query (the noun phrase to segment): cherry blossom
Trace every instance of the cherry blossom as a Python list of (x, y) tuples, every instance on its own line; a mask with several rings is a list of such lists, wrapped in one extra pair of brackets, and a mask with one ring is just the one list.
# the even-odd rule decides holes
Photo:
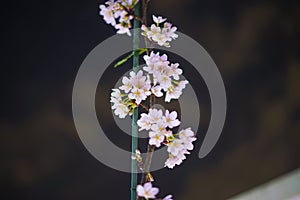
[(149, 138), (149, 144), (151, 145), (155, 145), (156, 147), (160, 147), (162, 142), (164, 141), (164, 136), (165, 138), (164, 134), (160, 133), (162, 132), (157, 132), (151, 131), (149, 133), (150, 140)]
[(107, 1), (105, 4), (107, 5), (101, 5), (99, 6), (100, 10), (99, 14), (103, 16), (104, 21), (108, 24), (110, 24), (115, 27), (118, 31), (116, 32), (119, 34), (126, 34), (131, 37), (130, 29), (132, 26), (131, 21), (134, 17), (132, 16), (130, 12), (139, 1), (140, 0), (119, 0), (115, 1), (111, 0), (112, 1)]
[(182, 130), (177, 134), (178, 136), (178, 138), (176, 138), (168, 144), (168, 148), (167, 150), (169, 153), (169, 157), (165, 163), (165, 167), (166, 166), (169, 168), (174, 168), (175, 165), (179, 165), (183, 162), (182, 161), (186, 159), (186, 154), (190, 154), (188, 150), (193, 150), (194, 147), (192, 143), (193, 142), (196, 140), (196, 136), (195, 138), (194, 135), (193, 131), (189, 128)]
[[(140, 118), (136, 121), (140, 131), (144, 130), (148, 131), (149, 137), (149, 145), (158, 148), (164, 145), (167, 146), (166, 150), (169, 156), (165, 163), (165, 167), (172, 168), (182, 163), (190, 152), (194, 147), (193, 142), (197, 139), (190, 127), (182, 130), (177, 133), (173, 133), (175, 127), (179, 126), (180, 122), (177, 118), (178, 116), (176, 111), (172, 111), (166, 110), (164, 113), (162, 109), (148, 108), (145, 102), (150, 95), (157, 97), (164, 97), (164, 102), (169, 102), (173, 99), (178, 99), (189, 82), (181, 79), (183, 72), (178, 63), (171, 63), (168, 59), (168, 55), (152, 51), (151, 53), (143, 56), (146, 65), (140, 70), (136, 72), (131, 71), (128, 76), (122, 77), (122, 85), (116, 89), (112, 89), (110, 100), (112, 109), (117, 116), (124, 119), (127, 115), (131, 115), (136, 107), (142, 106), (148, 113), (141, 113)], [(103, 5), (99, 6), (100, 10), (99, 13), (107, 24), (111, 24), (116, 29), (118, 34), (126, 34), (131, 37), (130, 29), (132, 28), (132, 19), (139, 19), (139, 16), (134, 16), (134, 9), (139, 0), (109, 0)], [(173, 25), (161, 16), (152, 15), (153, 23), (148, 27), (141, 25), (142, 33), (152, 44), (156, 44), (161, 46), (170, 47), (170, 43), (178, 37), (176, 33), (177, 27)], [(151, 181), (142, 185), (136, 186), (137, 195), (146, 199), (155, 199), (160, 189), (152, 186)], [(138, 162), (141, 170), (143, 170), (141, 152), (138, 149), (131, 157)], [(166, 195), (162, 200), (173, 200), (173, 195)]]
[(177, 113), (178, 112), (174, 111), (170, 113), (169, 110), (166, 110), (165, 114), (165, 118), (164, 118), (166, 126), (169, 126), (167, 127), (172, 128), (177, 126), (181, 123), (180, 122), (177, 118)]
[(155, 199), (157, 194), (158, 194), (159, 190), (158, 188), (154, 187), (152, 187), (152, 183), (150, 182), (145, 183), (142, 187), (142, 185), (137, 185), (136, 192), (137, 190), (137, 195), (141, 197), (143, 197), (147, 199)]
[(153, 21), (158, 24), (159, 24), (166, 21), (166, 18), (162, 18), (161, 16), (156, 17), (155, 15), (152, 15)]
[(115, 114), (121, 118), (125, 118), (129, 113), (131, 116), (130, 110), (127, 105), (122, 98), (123, 95), (121, 93), (119, 89), (113, 89), (113, 92), (111, 94), (111, 98), (110, 102), (112, 103), (112, 109), (113, 109)]
[(130, 78), (126, 77), (123, 77), (122, 81), (123, 85), (118, 88), (122, 90), (126, 93), (128, 93), (129, 100), (130, 99), (135, 100), (136, 105), (137, 104), (139, 104), (144, 100), (146, 100), (147, 96), (148, 96), (152, 93), (150, 92), (151, 86), (151, 84), (149, 79), (147, 79), (147, 77), (143, 75), (143, 70), (142, 72), (141, 70), (136, 73), (132, 71), (130, 73)]
[[(142, 35), (148, 38), (149, 40), (154, 42), (161, 46), (170, 47), (170, 42), (178, 37), (179, 36), (175, 33), (178, 27), (172, 26), (172, 24), (168, 22), (165, 22), (166, 20), (167, 19), (160, 17), (162, 16), (157, 17), (153, 15), (153, 21), (157, 24), (152, 24), (150, 27), (150, 29), (144, 25), (142, 25), (141, 29), (143, 30)], [(162, 27), (160, 26), (163, 21), (164, 23)]]
[(186, 80), (179, 81), (180, 77), (178, 77), (182, 74), (183, 70), (179, 68), (179, 64), (177, 63), (171, 63), (169, 62), (166, 54), (161, 55), (160, 57), (159, 52), (155, 53), (153, 51), (149, 54), (151, 55), (146, 55), (143, 57), (145, 61), (147, 66), (143, 67), (143, 70), (147, 72), (153, 76), (153, 82), (154, 86), (153, 86), (151, 91), (155, 96), (160, 97), (162, 96), (162, 90), (166, 92), (165, 101), (169, 102), (173, 99), (177, 99), (181, 96), (182, 92), (182, 91), (186, 86), (187, 83), (188, 85), (188, 81)]

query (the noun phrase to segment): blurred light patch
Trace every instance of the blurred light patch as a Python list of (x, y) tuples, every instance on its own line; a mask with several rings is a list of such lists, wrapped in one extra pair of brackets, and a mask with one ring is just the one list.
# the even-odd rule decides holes
[(298, 169), (292, 172), (275, 179), (267, 183), (257, 187), (249, 191), (232, 198), (229, 200), (256, 200), (260, 199), (267, 200), (299, 200), (300, 198), (300, 170), (298, 167)]

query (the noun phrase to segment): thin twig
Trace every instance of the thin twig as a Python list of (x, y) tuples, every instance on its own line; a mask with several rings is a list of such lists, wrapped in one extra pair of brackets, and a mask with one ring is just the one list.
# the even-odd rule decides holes
[(147, 111), (149, 111), (149, 108), (145, 105), (141, 103), (139, 105), (145, 109)]

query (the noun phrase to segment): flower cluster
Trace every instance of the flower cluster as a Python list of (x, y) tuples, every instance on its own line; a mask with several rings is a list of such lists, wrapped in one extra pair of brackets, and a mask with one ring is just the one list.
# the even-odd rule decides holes
[[(143, 30), (142, 35), (146, 37), (151, 41), (153, 41), (159, 45), (161, 46), (170, 47), (170, 42), (178, 37), (179, 36), (175, 33), (178, 27), (172, 26), (172, 24), (168, 22), (166, 22), (166, 18), (162, 18), (161, 16), (157, 17), (153, 15), (152, 17), (155, 24), (150, 25), (150, 29), (144, 25), (142, 25), (141, 29)], [(164, 24), (162, 25), (163, 22), (165, 22)]]
[[(149, 182), (145, 183), (142, 187), (142, 185), (138, 185), (136, 189), (137, 191), (137, 195), (146, 199), (155, 199), (157, 194), (158, 194), (159, 190), (158, 188), (154, 187), (153, 187), (151, 182)], [(173, 200), (173, 199), (172, 195), (168, 195), (161, 200)]]
[(130, 101), (130, 100), (124, 93), (123, 95), (119, 89), (111, 89), (113, 90), (111, 94), (110, 102), (112, 103), (112, 109), (113, 109), (115, 114), (121, 118), (125, 118), (128, 115), (132, 115), (133, 111), (136, 106), (136, 104)]
[[(161, 55), (152, 51), (151, 53), (143, 56), (146, 65), (143, 69), (136, 72), (130, 72), (129, 75), (122, 78), (122, 85), (117, 89), (113, 89), (111, 94), (110, 101), (115, 114), (121, 118), (125, 118), (127, 115), (131, 115), (136, 107), (142, 106), (149, 112), (143, 113), (137, 122), (140, 131), (145, 130), (149, 132), (149, 145), (158, 148), (165, 144), (169, 156), (165, 163), (165, 167), (172, 168), (176, 165), (180, 165), (194, 147), (193, 143), (196, 139), (193, 132), (190, 128), (184, 129), (174, 134), (172, 129), (179, 126), (181, 122), (177, 118), (177, 112), (168, 110), (164, 111), (152, 108), (149, 109), (142, 104), (149, 96), (161, 97), (165, 95), (164, 102), (169, 102), (173, 99), (178, 99), (181, 95), (188, 82), (187, 80), (180, 80), (183, 70), (180, 68), (178, 63), (170, 63), (166, 54)], [(139, 0), (109, 0), (104, 5), (100, 5), (100, 15), (102, 15), (106, 23), (110, 24), (116, 28), (118, 34), (126, 34), (131, 37), (130, 29), (132, 26), (131, 19), (141, 20), (138, 16), (134, 16), (134, 10)], [(179, 36), (175, 33), (177, 28), (167, 21), (167, 19), (160, 16), (152, 16), (154, 22), (149, 28), (144, 25), (141, 26), (143, 36), (152, 44), (157, 44), (161, 46), (170, 47), (170, 42), (174, 40)], [(155, 199), (160, 189), (152, 186), (152, 177), (143, 185), (138, 185), (136, 189), (137, 195), (146, 199)], [(140, 151), (138, 149), (132, 157), (138, 162), (138, 166), (143, 172), (144, 168)], [(172, 195), (168, 195), (161, 200), (173, 200)]]
[(178, 134), (174, 134), (170, 129), (171, 129), (180, 125), (180, 121), (177, 118), (177, 112), (175, 111), (170, 112), (167, 109), (164, 115), (162, 110), (153, 109), (149, 109), (148, 114), (144, 113), (141, 114), (141, 118), (136, 122), (140, 128), (139, 130), (149, 130), (149, 144), (154, 146), (159, 147), (163, 144), (168, 146), (167, 150), (169, 153), (169, 157), (165, 163), (165, 166), (169, 168), (174, 168), (175, 165), (181, 165), (182, 161), (186, 159), (186, 154), (190, 154), (188, 150), (192, 150), (194, 147), (192, 143), (196, 140), (193, 133), (190, 128), (185, 129), (180, 131)]
[[(179, 64), (177, 63), (174, 64), (169, 62), (166, 54), (160, 56), (159, 53), (155, 53), (152, 51), (149, 56), (145, 54), (144, 59), (147, 65), (143, 69), (146, 73), (140, 70), (136, 73), (132, 71), (130, 72), (129, 77), (124, 76), (122, 79), (122, 84), (119, 88), (120, 90), (114, 89), (111, 95), (112, 109), (115, 110), (115, 114), (122, 118), (131, 113), (132, 109), (139, 105), (142, 101), (146, 100), (148, 96), (152, 94), (158, 97), (162, 97), (165, 91), (165, 101), (169, 102), (173, 99), (178, 99), (181, 95), (183, 90), (189, 82), (186, 80), (180, 80), (179, 76), (184, 72), (179, 68)], [(125, 94), (121, 94), (121, 89)], [(153, 79), (151, 81), (150, 75)]]
[(130, 76), (128, 79), (125, 75), (122, 80), (123, 85), (118, 88), (124, 91), (124, 92), (128, 94), (129, 99), (135, 100), (136, 105), (141, 103), (141, 101), (146, 100), (147, 96), (148, 96), (152, 93), (150, 91), (151, 87), (151, 83), (148, 77), (147, 77), (143, 75), (143, 70), (142, 72), (141, 70), (136, 73), (132, 71), (130, 72)]
[(137, 121), (137, 123), (140, 128), (139, 130), (150, 130), (149, 135), (149, 144), (151, 145), (155, 145), (156, 147), (160, 147), (163, 142), (164, 142), (166, 138), (172, 137), (172, 131), (168, 130), (167, 129), (167, 128), (171, 128), (179, 126), (180, 122), (177, 118), (177, 113), (178, 112), (174, 111), (170, 113), (167, 109), (164, 115), (163, 114), (162, 110), (153, 109), (149, 109), (149, 113), (148, 114), (144, 113), (141, 114), (141, 118)]
[(160, 56), (159, 52), (155, 53), (152, 51), (149, 56), (147, 55), (144, 56), (144, 59), (147, 65), (143, 69), (147, 72), (153, 75), (153, 82), (154, 86), (153, 88), (153, 92), (157, 97), (161, 97), (162, 95), (161, 90), (165, 91), (166, 92), (165, 101), (169, 103), (171, 99), (178, 99), (182, 93), (182, 91), (185, 87), (188, 82), (187, 80), (181, 81), (179, 81), (179, 75), (181, 75), (183, 71), (179, 68), (179, 64), (177, 63), (171, 63), (167, 60), (167, 56), (168, 55), (164, 54)]
[(180, 165), (186, 158), (185, 154), (190, 154), (188, 150), (193, 150), (194, 147), (192, 143), (193, 142), (196, 140), (196, 136), (195, 138), (194, 135), (193, 131), (189, 128), (182, 130), (177, 134), (175, 136), (172, 141), (168, 144), (168, 148), (167, 150), (169, 153), (169, 157), (165, 163), (165, 167), (166, 166), (169, 168), (174, 168), (175, 165)]
[(111, 24), (113, 26), (118, 30), (117, 33), (122, 34), (126, 33), (130, 36), (132, 35), (131, 34), (129, 30), (132, 26), (131, 21), (134, 18), (132, 14), (135, 6), (139, 1), (140, 0), (118, 0), (114, 2), (114, 0), (110, 0), (112, 1), (107, 1), (105, 4), (107, 5), (101, 5), (99, 6), (100, 10), (100, 15), (102, 15), (104, 19), (107, 24)]

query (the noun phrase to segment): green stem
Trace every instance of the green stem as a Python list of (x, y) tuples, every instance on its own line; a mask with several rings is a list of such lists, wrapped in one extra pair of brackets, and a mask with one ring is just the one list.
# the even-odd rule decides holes
[[(134, 30), (133, 35), (133, 47), (134, 51), (133, 58), (133, 72), (137, 72), (139, 68), (139, 55), (138, 51), (139, 45), (139, 30), (136, 28), (139, 28), (140, 24), (138, 19), (134, 19), (133, 26)], [(132, 117), (132, 137), (131, 146), (132, 156), (134, 153), (138, 146), (138, 128), (137, 124), (138, 116), (138, 108), (137, 106), (134, 110)], [(131, 200), (136, 200), (137, 196), (136, 194), (137, 178), (137, 161), (132, 159), (131, 164)], [(140, 15), (140, 3), (138, 3), (135, 8), (134, 15), (139, 17)]]

